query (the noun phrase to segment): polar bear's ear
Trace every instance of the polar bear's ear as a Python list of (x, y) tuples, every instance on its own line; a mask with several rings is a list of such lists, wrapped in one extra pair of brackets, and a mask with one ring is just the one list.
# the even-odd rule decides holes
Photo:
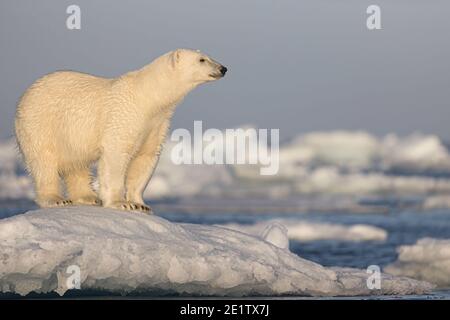
[(179, 63), (181, 51), (180, 49), (176, 49), (178, 50), (174, 50), (171, 55), (171, 60), (173, 68), (174, 67)]

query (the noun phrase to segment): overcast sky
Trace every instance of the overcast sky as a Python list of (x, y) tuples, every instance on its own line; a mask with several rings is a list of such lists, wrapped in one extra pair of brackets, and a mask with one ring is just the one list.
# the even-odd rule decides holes
[[(191, 93), (176, 111), (172, 128), (193, 128), (193, 120), (205, 120), (205, 127), (230, 128), (245, 124), (254, 124), (262, 128), (279, 128), (282, 138), (313, 130), (350, 129), (363, 129), (378, 135), (393, 132), (404, 134), (418, 131), (437, 134), (450, 141), (450, 18), (450, 0), (371, 0), (304, 0), (265, 0), (220, 1), (200, 0), (178, 1), (38, 0), (0, 0), (0, 137), (7, 137), (13, 133), (13, 119), (17, 101), (24, 90), (42, 75), (56, 70), (69, 69), (110, 77), (139, 68), (161, 54), (179, 47), (200, 49), (228, 67), (230, 71), (224, 79), (204, 86)], [(380, 5), (382, 12), (382, 30), (369, 31), (366, 27), (366, 9), (371, 3)], [(67, 30), (66, 25), (66, 7), (74, 3), (81, 7), (81, 30)]]

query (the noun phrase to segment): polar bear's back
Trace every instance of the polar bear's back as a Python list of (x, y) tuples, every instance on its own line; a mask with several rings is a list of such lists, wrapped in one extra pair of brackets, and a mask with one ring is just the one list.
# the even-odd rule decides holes
[(29, 148), (52, 151), (73, 160), (93, 153), (97, 146), (101, 129), (99, 126), (103, 108), (111, 87), (112, 80), (83, 73), (68, 71), (59, 71), (47, 75), (37, 80), (24, 94), (19, 103), (16, 116), (16, 133), (21, 149)]
[(104, 94), (107, 93), (111, 85), (112, 80), (83, 73), (70, 71), (58, 71), (44, 76), (33, 83), (26, 91), (22, 97), (18, 107), (18, 116), (22, 117), (37, 112), (57, 112), (57, 113), (74, 111), (78, 108), (83, 108), (90, 109), (91, 105), (99, 100), (104, 98)]

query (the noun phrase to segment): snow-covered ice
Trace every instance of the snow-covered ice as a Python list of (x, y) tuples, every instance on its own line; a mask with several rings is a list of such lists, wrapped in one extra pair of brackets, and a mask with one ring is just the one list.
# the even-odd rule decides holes
[(253, 235), (261, 235), (264, 239), (267, 231), (277, 227), (280, 229), (285, 228), (289, 239), (297, 240), (302, 242), (322, 240), (364, 241), (384, 241), (387, 237), (387, 232), (383, 229), (370, 225), (360, 224), (347, 226), (342, 224), (331, 223), (313, 222), (301, 221), (293, 219), (273, 219), (275, 220), (264, 221), (253, 224), (226, 224), (221, 226)]
[(430, 282), (435, 284), (440, 287), (450, 287), (450, 239), (442, 239), (424, 238), (419, 240), (413, 245), (406, 245), (398, 247), (399, 259), (385, 268), (385, 271), (394, 275), (401, 275)]
[(228, 295), (236, 296), (249, 295), (282, 295), (286, 294), (316, 296), (387, 294), (417, 294), (426, 292), (433, 288), (430, 284), (402, 277), (393, 277), (382, 275), (381, 290), (369, 290), (366, 285), (367, 274), (363, 270), (331, 269), (301, 258), (286, 249), (272, 244), (271, 239), (276, 243), (283, 239), (283, 232), (269, 230), (266, 234), (267, 240), (216, 226), (173, 223), (159, 217), (92, 207), (74, 207), (58, 209), (38, 210), (0, 220), (0, 291), (5, 292), (14, 292), (24, 295), (30, 292), (47, 292), (56, 291), (62, 295), (67, 289), (68, 268), (74, 265), (80, 268), (81, 289), (107, 290), (113, 292), (151, 292), (155, 294)]

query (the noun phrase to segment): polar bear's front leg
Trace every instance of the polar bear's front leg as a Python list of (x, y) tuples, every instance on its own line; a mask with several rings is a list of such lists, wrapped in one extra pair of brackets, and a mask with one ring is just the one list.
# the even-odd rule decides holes
[(151, 212), (152, 211), (150, 207), (146, 205), (143, 199), (143, 193), (151, 177), (158, 159), (158, 155), (156, 151), (152, 153), (145, 153), (137, 156), (130, 164), (128, 171), (126, 183), (127, 187), (126, 195), (126, 199), (131, 202), (133, 202), (142, 205), (147, 211)]
[(131, 210), (124, 198), (124, 187), (126, 170), (129, 162), (129, 158), (125, 152), (119, 152), (105, 151), (99, 160), (98, 167), (98, 178), (100, 185), (100, 197), (104, 206), (107, 207), (127, 210)]
[(146, 212), (151, 211), (140, 204), (125, 200), (125, 176), (130, 160), (129, 154), (125, 149), (122, 151), (116, 149), (113, 151), (106, 151), (100, 158), (98, 166), (98, 176), (100, 184), (100, 197), (104, 207), (112, 208), (131, 211), (136, 210)]
[(151, 208), (146, 205), (143, 199), (143, 193), (151, 178), (158, 160), (162, 148), (162, 144), (165, 139), (167, 131), (169, 127), (169, 120), (166, 120), (157, 126), (155, 126), (147, 138), (141, 149), (135, 158), (131, 162), (128, 169), (126, 181), (126, 200), (139, 204), (147, 208), (151, 211)]

